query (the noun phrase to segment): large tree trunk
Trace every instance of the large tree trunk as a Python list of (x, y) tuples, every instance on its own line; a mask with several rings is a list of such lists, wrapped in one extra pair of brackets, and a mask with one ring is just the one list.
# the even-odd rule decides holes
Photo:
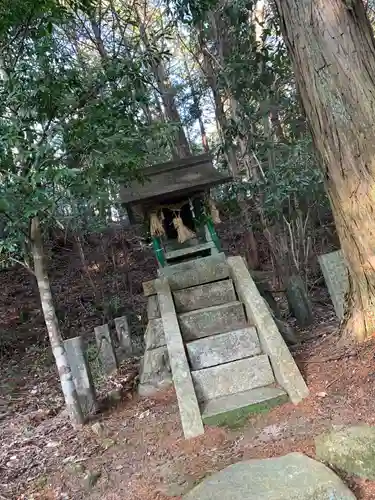
[(43, 247), (42, 238), (38, 217), (34, 217), (31, 222), (31, 243), (34, 266), (34, 270), (39, 290), (42, 308), (52, 350), (56, 362), (67, 409), (73, 426), (83, 425), (84, 419), (65, 350), (56, 315), (47, 272), (44, 263)]
[(296, 78), (308, 121), (311, 128), (316, 148), (321, 156), (327, 192), (330, 199), (343, 252), (348, 263), (350, 279), (350, 292), (345, 324), (347, 333), (354, 333), (358, 340), (363, 340), (375, 333), (375, 227), (374, 212), (375, 190), (375, 136), (374, 119), (375, 97), (375, 45), (371, 27), (366, 16), (362, 0), (275, 0), (280, 17), (285, 40), (294, 64)]

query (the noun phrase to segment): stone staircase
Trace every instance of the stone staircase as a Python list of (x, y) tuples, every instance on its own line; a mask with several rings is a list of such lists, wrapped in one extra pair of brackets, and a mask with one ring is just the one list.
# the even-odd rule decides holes
[[(307, 388), (289, 352), (247, 270), (242, 258), (238, 257), (227, 259), (223, 253), (166, 267), (159, 271), (160, 279), (144, 285), (145, 294), (149, 296), (149, 322), (145, 336), (146, 349), (140, 377), (140, 392), (149, 394), (173, 380), (178, 398), (185, 436), (189, 437), (200, 433), (199, 423), (194, 430), (187, 429), (192, 412), (199, 413), (199, 420), (196, 414), (190, 419), (211, 425), (234, 424), (250, 411), (258, 411), (290, 399), (296, 401), (307, 395)], [(280, 365), (285, 363), (289, 372), (289, 381)], [(272, 326), (269, 337), (264, 320)], [(184, 393), (188, 395), (190, 404), (186, 407)], [(176, 383), (179, 379), (183, 386), (179, 392)], [(187, 412), (185, 420), (182, 415), (183, 411)]]

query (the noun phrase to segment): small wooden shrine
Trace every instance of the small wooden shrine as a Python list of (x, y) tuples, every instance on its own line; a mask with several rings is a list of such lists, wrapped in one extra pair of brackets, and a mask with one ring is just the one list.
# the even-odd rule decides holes
[(157, 260), (160, 267), (187, 259), (210, 255), (221, 251), (219, 239), (215, 230), (214, 225), (220, 222), (219, 214), (213, 201), (210, 197), (210, 188), (231, 181), (232, 177), (215, 169), (210, 154), (203, 154), (148, 167), (143, 173), (145, 182), (134, 182), (127, 186), (122, 187), (120, 194), (121, 201), (127, 209), (130, 219), (134, 221), (134, 212), (140, 214), (148, 224)]

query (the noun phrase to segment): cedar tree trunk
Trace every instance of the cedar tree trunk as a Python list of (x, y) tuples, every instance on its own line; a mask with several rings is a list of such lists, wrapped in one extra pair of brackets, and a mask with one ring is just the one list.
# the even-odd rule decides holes
[(345, 334), (354, 335), (359, 341), (364, 340), (375, 333), (375, 160), (375, 47), (372, 29), (366, 15), (362, 0), (275, 0), (285, 41), (293, 62), (297, 84), (316, 148), (320, 156), (327, 191), (333, 211), (342, 249), (348, 265), (350, 286), (345, 321)]

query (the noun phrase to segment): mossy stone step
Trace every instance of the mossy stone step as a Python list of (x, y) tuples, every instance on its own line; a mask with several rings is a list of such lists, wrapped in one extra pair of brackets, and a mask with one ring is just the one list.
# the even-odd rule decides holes
[(284, 403), (288, 401), (288, 395), (283, 389), (271, 386), (266, 387), (262, 387), (239, 393), (214, 399), (201, 404), (202, 419), (205, 425), (218, 426), (239, 427), (243, 425), (250, 414), (266, 412), (274, 407)]

